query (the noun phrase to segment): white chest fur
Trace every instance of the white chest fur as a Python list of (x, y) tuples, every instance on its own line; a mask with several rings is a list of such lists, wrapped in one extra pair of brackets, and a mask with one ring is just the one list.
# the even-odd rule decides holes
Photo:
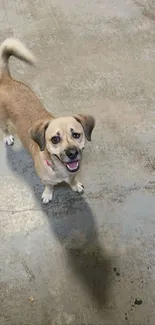
[(55, 185), (59, 183), (64, 182), (68, 183), (70, 182), (70, 178), (66, 169), (65, 166), (64, 166), (59, 163), (57, 164), (59, 165), (54, 165), (48, 164), (46, 160), (44, 160), (37, 169), (39, 177), (40, 177), (44, 185)]

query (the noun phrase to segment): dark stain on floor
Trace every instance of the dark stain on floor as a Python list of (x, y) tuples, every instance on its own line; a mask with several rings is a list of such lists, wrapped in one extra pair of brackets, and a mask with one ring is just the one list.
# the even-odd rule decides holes
[[(143, 302), (142, 299), (140, 299), (134, 298), (134, 302), (131, 306), (131, 307), (130, 311), (124, 313), (126, 314), (123, 316), (125, 316), (125, 320), (128, 320), (128, 316), (130, 315), (127, 315), (131, 313), (129, 312), (133, 312), (133, 308), (137, 305), (137, 306), (142, 305)], [(133, 299), (132, 296), (131, 299)]]
[(116, 276), (120, 276), (120, 273), (118, 272), (116, 267), (114, 267), (113, 270), (116, 274)]
[(140, 299), (135, 298), (134, 304), (136, 305), (140, 305), (144, 302)]

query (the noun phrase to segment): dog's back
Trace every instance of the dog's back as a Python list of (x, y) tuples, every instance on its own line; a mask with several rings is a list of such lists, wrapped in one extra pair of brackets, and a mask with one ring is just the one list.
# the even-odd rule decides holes
[(31, 65), (35, 65), (35, 59), (33, 54), (18, 40), (10, 38), (5, 40), (0, 47), (0, 127), (8, 143), (8, 137), (10, 136), (8, 130), (8, 121), (12, 120), (10, 121), (15, 125), (19, 137), (23, 143), (29, 151), (29, 143), (31, 142), (28, 133), (34, 121), (43, 117), (49, 114), (44, 108), (38, 99), (30, 88), (26, 85), (13, 79), (10, 74), (9, 65), (9, 60), (10, 56), (14, 56), (19, 59), (26, 62)]

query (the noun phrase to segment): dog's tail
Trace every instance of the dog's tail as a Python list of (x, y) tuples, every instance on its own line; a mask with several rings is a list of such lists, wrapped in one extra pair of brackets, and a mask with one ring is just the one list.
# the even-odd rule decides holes
[(33, 54), (18, 40), (13, 38), (8, 38), (1, 44), (0, 49), (0, 79), (5, 76), (9, 76), (10, 75), (8, 62), (10, 57), (12, 55), (21, 60), (26, 62), (31, 65), (34, 65), (35, 67), (35, 58)]

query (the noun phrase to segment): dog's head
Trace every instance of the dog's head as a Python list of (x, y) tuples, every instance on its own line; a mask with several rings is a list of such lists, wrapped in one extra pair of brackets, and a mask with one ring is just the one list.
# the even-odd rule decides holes
[(75, 115), (75, 116), (55, 118), (49, 121), (45, 120), (37, 121), (30, 131), (31, 136), (32, 140), (36, 142), (39, 146), (41, 151), (45, 151), (45, 147), (51, 156), (57, 157), (70, 173), (73, 173), (78, 171), (80, 167), (80, 163), (82, 158), (82, 152), (84, 148), (85, 144), (85, 139), (91, 142), (91, 134), (95, 125), (95, 119), (91, 116), (79, 115)]

